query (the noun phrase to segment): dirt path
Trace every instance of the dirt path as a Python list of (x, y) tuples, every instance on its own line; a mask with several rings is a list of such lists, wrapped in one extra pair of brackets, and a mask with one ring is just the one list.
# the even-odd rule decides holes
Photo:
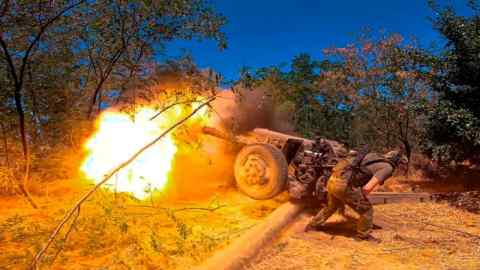
[[(468, 234), (480, 235), (480, 216), (452, 208), (445, 204), (425, 203), (401, 203), (375, 206), (376, 224), (381, 225), (382, 229), (374, 230), (373, 235), (383, 240), (379, 245), (368, 242), (357, 242), (352, 239), (354, 232), (354, 221), (335, 216), (331, 218), (323, 231), (304, 233), (304, 228), (310, 217), (307, 213), (282, 234), (282, 236), (267, 249), (262, 252), (247, 269), (252, 270), (275, 269), (421, 269), (480, 269), (480, 237), (476, 238)], [(461, 233), (453, 230), (460, 230), (467, 233)]]

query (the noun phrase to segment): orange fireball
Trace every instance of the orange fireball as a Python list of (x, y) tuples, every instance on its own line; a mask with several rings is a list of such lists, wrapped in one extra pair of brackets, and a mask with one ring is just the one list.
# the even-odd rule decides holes
[[(189, 114), (199, 104), (177, 105), (151, 120), (156, 115), (157, 111), (147, 106), (138, 110), (132, 115), (126, 112), (108, 111), (102, 113), (97, 121), (97, 130), (85, 144), (88, 154), (81, 168), (87, 177), (98, 183), (108, 173), (127, 160), (139, 150), (159, 136), (165, 130)], [(182, 142), (170, 132), (158, 142), (144, 152), (134, 161), (109, 180), (105, 185), (107, 189), (118, 192), (127, 192), (139, 199), (144, 199), (155, 191), (162, 191), (169, 180), (169, 175), (179, 146)], [(204, 124), (208, 121), (208, 111), (203, 109), (185, 123), (186, 126)]]

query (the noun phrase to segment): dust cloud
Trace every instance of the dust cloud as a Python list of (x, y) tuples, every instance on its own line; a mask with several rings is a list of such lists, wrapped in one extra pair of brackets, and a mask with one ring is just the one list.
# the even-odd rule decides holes
[[(178, 151), (173, 162), (168, 185), (162, 196), (177, 200), (194, 200), (210, 198), (216, 193), (234, 188), (235, 184), (233, 173), (234, 160), (239, 149), (230, 142), (201, 133), (202, 127), (187, 125), (187, 130), (180, 128), (175, 133), (179, 142)], [(287, 111), (281, 111), (275, 104), (273, 99), (264, 89), (235, 89), (235, 93), (229, 89), (217, 89), (217, 98), (211, 105), (210, 121), (207, 125), (229, 133), (233, 135), (247, 132), (256, 128), (266, 128), (291, 134), (293, 130)], [(160, 104), (165, 103), (165, 93), (175, 93), (180, 89), (188, 89), (189, 85), (184, 82), (176, 84), (170, 80), (166, 82), (151, 85), (148, 89), (148, 102)]]
[[(175, 198), (188, 199), (196, 199), (210, 196), (214, 193), (232, 188), (234, 184), (233, 167), (236, 154), (239, 149), (230, 142), (207, 135), (200, 136), (192, 129), (195, 139), (186, 139), (191, 142), (197, 142), (197, 148), (193, 147), (180, 149), (176, 157), (171, 179), (174, 179), (172, 191)], [(245, 89), (234, 91), (222, 89), (218, 91), (218, 97), (212, 104), (211, 120), (209, 126), (234, 135), (250, 131), (256, 128), (264, 128), (287, 133), (293, 133), (293, 127), (289, 120), (288, 113), (280, 110), (275, 105), (272, 98), (262, 89), (249, 90)]]
[(282, 110), (274, 101), (271, 95), (265, 90), (261, 88), (248, 89), (244, 88), (239, 88), (234, 91), (230, 90), (223, 90), (219, 92), (219, 98), (212, 104), (216, 114), (217, 128), (220, 127), (225, 131), (229, 131), (235, 134), (239, 134), (253, 130), (255, 128), (265, 128), (286, 133), (293, 133), (294, 129), (289, 116), (289, 109)]

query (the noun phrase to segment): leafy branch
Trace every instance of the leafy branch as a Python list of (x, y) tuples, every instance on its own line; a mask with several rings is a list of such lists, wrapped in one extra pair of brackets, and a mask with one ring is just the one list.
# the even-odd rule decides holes
[[(119, 165), (109, 173), (97, 184), (93, 188), (83, 195), (65, 215), (61, 222), (57, 226), (50, 236), (47, 242), (43, 247), (36, 255), (31, 265), (31, 269), (39, 269), (39, 264), (43, 258), (46, 252), (67, 222), (73, 217), (75, 213), (79, 212), (82, 204), (91, 196), (104, 184), (112, 177), (139, 157), (141, 154), (154, 145), (169, 133), (176, 128), (184, 123), (199, 111), (205, 106), (212, 102), (216, 97), (214, 96), (209, 98), (199, 106), (195, 109), (188, 115), (173, 125), (162, 133), (156, 138), (152, 141), (143, 147), (134, 154), (126, 161)], [(75, 225), (72, 222), (71, 226)]]

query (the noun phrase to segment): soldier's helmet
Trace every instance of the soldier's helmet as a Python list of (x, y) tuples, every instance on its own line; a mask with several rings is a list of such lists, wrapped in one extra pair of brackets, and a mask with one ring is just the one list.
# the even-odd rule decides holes
[(408, 159), (407, 158), (401, 151), (397, 150), (394, 150), (384, 154), (384, 158), (390, 161), (397, 166), (400, 164), (406, 164), (408, 163)]

